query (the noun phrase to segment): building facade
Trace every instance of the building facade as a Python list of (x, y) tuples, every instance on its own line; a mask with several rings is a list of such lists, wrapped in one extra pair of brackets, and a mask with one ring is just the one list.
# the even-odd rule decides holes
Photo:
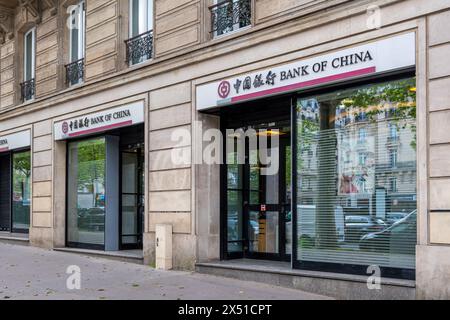
[[(414, 298), (450, 298), (450, 173), (449, 169), (450, 137), (446, 126), (450, 119), (450, 36), (444, 30), (450, 26), (450, 0), (225, 0), (70, 0), (0, 0), (0, 229), (3, 240), (25, 233), (31, 245), (45, 248), (91, 250), (102, 252), (140, 251), (146, 264), (162, 263), (178, 269), (214, 270), (214, 263), (238, 261), (226, 272), (235, 277), (249, 273), (238, 267), (240, 261), (270, 261), (288, 266), (292, 286), (341, 297)], [(383, 290), (368, 290), (366, 278), (381, 273)], [(161, 258), (157, 253), (164, 245), (170, 247)]]

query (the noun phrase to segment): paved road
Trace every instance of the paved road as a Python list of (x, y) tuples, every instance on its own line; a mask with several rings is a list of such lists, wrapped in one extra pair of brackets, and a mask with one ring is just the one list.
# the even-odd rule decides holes
[[(0, 299), (41, 299), (50, 300), (73, 299), (94, 300), (103, 299), (107, 300), (122, 299), (132, 300), (141, 299), (190, 299), (194, 300), (219, 299), (247, 300), (256, 299), (325, 299), (325, 297), (290, 289), (278, 287), (257, 283), (186, 272), (172, 271), (159, 271), (146, 266), (94, 257), (44, 250), (36, 248), (0, 243)], [(66, 282), (69, 275), (65, 273), (68, 267), (75, 265), (81, 269), (81, 290), (67, 290)]]

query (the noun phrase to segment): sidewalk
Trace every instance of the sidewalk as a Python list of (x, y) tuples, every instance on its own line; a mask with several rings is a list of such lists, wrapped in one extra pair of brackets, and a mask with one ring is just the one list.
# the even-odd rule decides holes
[[(44, 250), (36, 248), (0, 243), (0, 300), (7, 299), (34, 299), (61, 300), (65, 299), (102, 300), (125, 299), (129, 300), (150, 299), (213, 300), (221, 299), (230, 300), (246, 300), (259, 299), (264, 300), (285, 299), (289, 300), (296, 299), (308, 300), (313, 299), (328, 299), (325, 297), (291, 289), (256, 283), (187, 272), (155, 270), (147, 266), (111, 260), (68, 253)], [(81, 290), (67, 290), (66, 282), (69, 276), (66, 271), (69, 266), (78, 266), (81, 271)]]

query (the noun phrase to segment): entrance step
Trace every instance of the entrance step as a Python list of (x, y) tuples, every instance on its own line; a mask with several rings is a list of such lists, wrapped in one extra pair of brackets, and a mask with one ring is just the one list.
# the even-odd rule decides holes
[(28, 246), (29, 244), (29, 238), (27, 234), (21, 234), (4, 232), (0, 232), (0, 242), (5, 243), (19, 245)]
[(369, 290), (367, 284), (367, 277), (363, 276), (312, 271), (292, 269), (290, 263), (273, 261), (267, 261), (243, 259), (238, 260), (205, 262), (196, 264), (196, 271), (200, 273), (232, 278), (249, 281), (261, 282), (273, 285), (297, 289), (304, 291), (332, 297), (339, 299), (366, 300), (382, 299), (385, 300), (411, 300), (415, 299), (415, 281), (383, 278), (381, 281), (381, 290)]
[(89, 256), (109, 259), (126, 262), (130, 263), (143, 264), (144, 260), (142, 250), (135, 250), (113, 251), (109, 252), (105, 251), (94, 250), (74, 248), (55, 248), (52, 250), (56, 251), (77, 254), (85, 255)]

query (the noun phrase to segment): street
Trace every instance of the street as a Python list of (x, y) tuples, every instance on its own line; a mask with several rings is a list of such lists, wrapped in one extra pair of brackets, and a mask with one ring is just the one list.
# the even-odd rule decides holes
[[(50, 251), (37, 248), (0, 243), (0, 300), (6, 299), (63, 300), (115, 300), (119, 299), (134, 300), (154, 300), (158, 299), (177, 300), (216, 300), (220, 299), (231, 300), (266, 300), (283, 299), (287, 300), (298, 299), (304, 300), (317, 299), (327, 299), (326, 297), (286, 288), (272, 286), (255, 282), (243, 281), (188, 272), (155, 270), (147, 266), (100, 258), (61, 252)], [(68, 268), (72, 270), (79, 270), (81, 289), (72, 289), (74, 282), (69, 281), (69, 290), (66, 281), (74, 275), (67, 273)]]

